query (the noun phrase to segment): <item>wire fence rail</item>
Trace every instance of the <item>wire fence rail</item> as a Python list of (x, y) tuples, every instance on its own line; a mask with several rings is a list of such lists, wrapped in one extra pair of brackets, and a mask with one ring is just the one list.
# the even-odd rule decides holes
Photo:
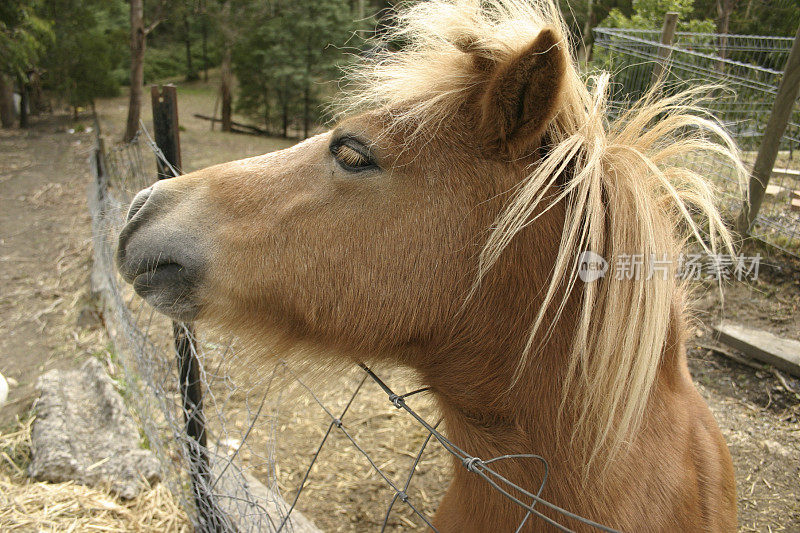
[[(154, 311), (125, 284), (116, 272), (113, 258), (118, 234), (124, 224), (127, 208), (137, 190), (150, 186), (158, 174), (178, 175), (180, 171), (144, 128), (131, 143), (105, 149), (100, 135), (91, 162), (94, 178), (90, 197), (95, 255), (93, 285), (104, 297), (104, 317), (124, 379), (125, 396), (141, 427), (143, 444), (153, 450), (161, 462), (165, 481), (184, 506), (198, 531), (231, 532), (256, 531), (319, 531), (310, 520), (297, 511), (309, 479), (333, 433), (340, 434), (390, 492), (384, 510), (378, 509), (380, 532), (391, 528), (390, 520), (401, 504), (416, 518), (416, 527), (437, 531), (431, 517), (412, 490), (421, 460), (437, 444), (463, 468), (519, 507), (521, 519), (516, 531), (536, 529), (545, 523), (561, 531), (588, 526), (601, 532), (614, 530), (547, 501), (542, 496), (549, 474), (547, 460), (542, 455), (521, 454), (478, 458), (450, 441), (440, 429), (441, 421), (431, 422), (409, 403), (430, 391), (424, 387), (400, 394), (372, 369), (361, 364), (355, 381), (337, 391), (347, 400), (336, 408), (287, 361), (278, 357), (257, 372), (241, 372), (252, 362), (233, 341), (212, 332), (200, 333), (190, 324), (174, 324)], [(353, 430), (347, 417), (369, 386), (380, 388), (388, 405), (406, 414), (426, 435), (404, 472), (388, 472)], [(296, 487), (282, 487), (278, 481), (276, 453), (285, 383), (293, 383), (324, 415), (326, 428)], [(494, 470), (495, 463), (508, 460), (529, 460), (544, 472), (538, 487), (520, 487)], [(190, 388), (200, 391), (188, 401)], [(292, 495), (288, 503), (282, 494)]]
[[(784, 37), (677, 32), (671, 44), (661, 43), (662, 33), (657, 30), (625, 29), (599, 27), (594, 29), (593, 66), (611, 71), (614, 84), (611, 112), (615, 114), (629, 107), (630, 103), (645, 94), (653, 84), (653, 70), (663, 67), (664, 91), (669, 92), (701, 85), (712, 85), (717, 87), (703, 104), (723, 123), (739, 145), (746, 165), (752, 168), (764, 140), (765, 131), (795, 39)], [(779, 151), (769, 182), (770, 186), (750, 231), (752, 236), (793, 255), (800, 256), (800, 210), (792, 203), (800, 197), (800, 99), (795, 99), (786, 128), (779, 140)], [(686, 162), (704, 173), (723, 193), (720, 206), (732, 219), (742, 207), (746, 199), (736, 178), (735, 169), (727, 162), (706, 154), (702, 159), (692, 155)]]

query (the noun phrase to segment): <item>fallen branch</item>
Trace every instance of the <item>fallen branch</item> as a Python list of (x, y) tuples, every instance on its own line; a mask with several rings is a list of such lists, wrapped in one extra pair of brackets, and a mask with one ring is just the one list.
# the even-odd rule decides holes
[[(234, 121), (230, 122), (234, 128), (239, 128), (239, 130), (232, 129), (232, 133), (242, 133), (256, 135), (263, 135), (268, 136), (269, 132), (256, 126), (241, 123)], [(205, 115), (196, 113), (192, 116), (205, 120), (211, 121), (212, 123), (221, 122), (220, 118)]]
[(789, 385), (787, 381), (781, 372), (773, 367), (772, 372), (780, 382), (784, 389), (796, 395), (800, 395), (800, 391)]

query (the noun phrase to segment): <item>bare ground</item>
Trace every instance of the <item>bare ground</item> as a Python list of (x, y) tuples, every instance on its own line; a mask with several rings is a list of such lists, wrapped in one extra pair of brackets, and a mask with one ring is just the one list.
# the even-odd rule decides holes
[[(66, 132), (76, 125), (66, 118), (39, 119), (28, 132), (0, 132), (0, 372), (18, 382), (11, 390), (10, 404), (0, 411), (0, 428), (7, 427), (16, 415), (26, 413), (33, 398), (33, 384), (40, 373), (49, 368), (76, 365), (81, 358), (92, 355), (106, 357), (106, 339), (93, 313), (87, 287), (90, 255), (90, 230), (84, 195), (89, 178), (86, 161), (93, 134)], [(690, 367), (697, 384), (715, 414), (731, 450), (737, 470), (741, 531), (800, 531), (800, 383), (788, 377), (734, 362), (714, 352), (709, 328), (721, 315), (717, 293), (709, 286), (699, 292), (696, 333), (690, 342)], [(365, 531), (380, 525), (392, 494), (355, 449), (335, 432), (311, 475), (298, 507), (326, 531)], [(800, 269), (794, 260), (770, 258), (758, 283), (727, 286), (723, 316), (796, 339), (800, 338)], [(426, 432), (387, 404), (384, 394), (372, 386), (365, 390), (350, 415), (352, 433), (383, 469), (402, 477)], [(210, 132), (208, 123), (191, 117), (192, 112), (210, 113), (214, 98), (205, 86), (198, 84), (179, 91), (185, 169), (191, 169), (288, 146), (286, 141)], [(290, 498), (329, 421), (308, 398), (281, 416), (278, 479)], [(447, 459), (440, 447), (434, 445), (424, 458), (408, 493), (429, 515), (447, 485)], [(118, 135), (125, 109), (124, 98), (102, 101), (98, 106), (104, 131), (112, 137)], [(421, 522), (399, 503), (389, 522), (391, 530), (421, 528)], [(433, 409), (420, 399), (422, 412), (434, 419)], [(267, 439), (267, 431), (255, 431), (253, 438)], [(325, 400), (341, 406), (342, 395)], [(399, 378), (395, 385), (403, 391), (405, 382)], [(92, 126), (87, 118), (80, 124)]]

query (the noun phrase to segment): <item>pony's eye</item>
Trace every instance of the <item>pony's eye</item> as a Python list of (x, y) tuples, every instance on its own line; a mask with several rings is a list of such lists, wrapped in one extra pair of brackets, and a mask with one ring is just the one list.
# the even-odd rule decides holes
[(369, 154), (368, 149), (360, 142), (354, 139), (345, 138), (337, 141), (331, 145), (330, 150), (339, 165), (344, 169), (350, 172), (357, 172), (378, 167)]

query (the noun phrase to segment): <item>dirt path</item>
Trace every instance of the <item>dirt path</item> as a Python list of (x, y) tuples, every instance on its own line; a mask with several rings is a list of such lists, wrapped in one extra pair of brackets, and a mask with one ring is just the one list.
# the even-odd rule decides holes
[(0, 307), (0, 372), (12, 380), (8, 404), (0, 410), (0, 427), (8, 425), (17, 415), (26, 413), (33, 399), (35, 381), (43, 371), (77, 364), (80, 359), (102, 347), (101, 336), (94, 321), (85, 312), (81, 320), (83, 328), (76, 326), (76, 319), (86, 296), (89, 260), (90, 220), (86, 209), (85, 194), (88, 177), (87, 159), (92, 135), (85, 133), (67, 133), (71, 121), (55, 118), (34, 121), (34, 126), (28, 131), (13, 130), (0, 132)]
[[(95, 136), (92, 119), (86, 116), (75, 123), (67, 116), (34, 118), (29, 130), (0, 130), (0, 287), (0, 373), (13, 380), (8, 403), (0, 412), (0, 428), (10, 425), (17, 415), (27, 413), (35, 396), (34, 385), (39, 375), (48, 369), (75, 365), (90, 353), (105, 356), (107, 340), (92, 312), (88, 293), (91, 250), (91, 230), (86, 198), (89, 175), (88, 158)], [(221, 162), (247, 157), (290, 146), (293, 141), (209, 132), (209, 123), (192, 116), (194, 112), (210, 113), (214, 100), (214, 84), (196, 83), (187, 88), (181, 87), (179, 105), (184, 166), (187, 171)], [(97, 107), (104, 136), (110, 144), (121, 139), (127, 99), (121, 97), (97, 101)], [(149, 125), (152, 119), (149, 105), (144, 105), (142, 119)]]

